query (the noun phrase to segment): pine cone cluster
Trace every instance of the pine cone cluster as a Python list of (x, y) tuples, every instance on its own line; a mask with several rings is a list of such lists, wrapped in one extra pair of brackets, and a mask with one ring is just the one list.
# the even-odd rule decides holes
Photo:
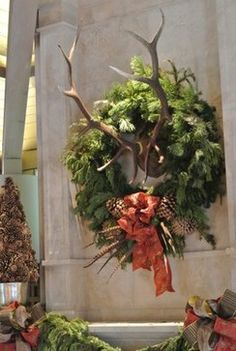
[(110, 212), (113, 217), (117, 219), (121, 218), (126, 208), (127, 208), (123, 199), (121, 198), (114, 197), (110, 199), (106, 202), (106, 204), (107, 210)]
[(171, 225), (172, 227), (172, 231), (177, 235), (183, 236), (192, 234), (197, 228), (195, 220), (188, 218), (176, 218), (172, 221)]
[(166, 196), (162, 197), (162, 198), (156, 212), (157, 216), (164, 219), (168, 221), (172, 220), (175, 217), (176, 213), (176, 201), (174, 196), (172, 195), (168, 195), (170, 196)]
[(183, 236), (192, 234), (197, 228), (197, 224), (196, 221), (190, 218), (177, 217), (176, 210), (176, 200), (174, 196), (172, 195), (167, 195), (169, 196), (164, 196), (161, 200), (156, 213), (159, 218), (166, 220), (170, 222), (171, 230), (172, 233), (177, 235), (179, 236)]
[(35, 258), (35, 253), (32, 249), (31, 244), (31, 232), (25, 218), (25, 214), (20, 199), (20, 195), (18, 187), (14, 184), (12, 178), (6, 178), (4, 186), (1, 187), (0, 192), (0, 282), (28, 282), (26, 281), (36, 282), (39, 276), (38, 271), (38, 265)]

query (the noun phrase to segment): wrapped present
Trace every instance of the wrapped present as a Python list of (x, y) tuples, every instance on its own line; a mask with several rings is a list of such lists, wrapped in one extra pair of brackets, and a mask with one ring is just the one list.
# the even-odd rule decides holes
[(32, 326), (25, 332), (21, 332), (21, 335), (25, 342), (26, 342), (32, 346), (32, 347), (36, 347), (38, 345), (38, 341), (40, 334), (40, 332), (38, 328), (34, 326)]
[(219, 317), (217, 317), (215, 321), (214, 327), (214, 331), (223, 336), (225, 336), (234, 340), (236, 345), (236, 319), (224, 320)]
[(232, 338), (224, 337), (226, 336), (221, 336), (214, 349), (214, 351), (236, 351), (236, 343)]
[(16, 347), (15, 343), (0, 343), (0, 351), (16, 351)]

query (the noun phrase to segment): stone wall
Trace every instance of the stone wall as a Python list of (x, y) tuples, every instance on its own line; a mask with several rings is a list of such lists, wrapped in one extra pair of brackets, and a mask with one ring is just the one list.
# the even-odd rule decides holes
[[(166, 20), (165, 27), (158, 46), (161, 67), (167, 67), (166, 59), (171, 59), (180, 67), (191, 67), (197, 78), (200, 89), (207, 100), (217, 107), (220, 121), (222, 113), (219, 54), (222, 44), (219, 38), (219, 30), (223, 39), (225, 27), (219, 28), (219, 22), (225, 14), (220, 2), (208, 0), (115, 0), (64, 0), (60, 1), (49, 1), (49, 5), (43, 1), (40, 16), (40, 43), (38, 47), (39, 63), (39, 87), (46, 89), (38, 99), (39, 113), (39, 126), (42, 131), (41, 138), (48, 133), (47, 125), (52, 127), (58, 117), (50, 104), (58, 104), (62, 106), (60, 141), (56, 141), (56, 149), (51, 141), (46, 138), (41, 150), (41, 184), (42, 202), (50, 210), (44, 219), (46, 207), (42, 206), (42, 223), (44, 235), (45, 258), (43, 263), (45, 267), (46, 302), (49, 309), (59, 310), (70, 315), (79, 315), (91, 321), (157, 321), (182, 319), (184, 307), (187, 297), (192, 294), (217, 297), (228, 287), (232, 287), (232, 244), (234, 236), (232, 225), (228, 228), (227, 199), (220, 200), (209, 210), (210, 224), (217, 240), (217, 249), (213, 252), (207, 243), (198, 240), (197, 233), (187, 240), (185, 260), (171, 260), (174, 284), (176, 293), (167, 293), (160, 297), (155, 297), (152, 273), (139, 270), (133, 273), (130, 268), (124, 272), (118, 271), (110, 282), (106, 282), (112, 266), (106, 268), (97, 276), (101, 261), (85, 271), (82, 267), (95, 252), (91, 249), (81, 249), (91, 238), (91, 234), (87, 232), (86, 225), (79, 223), (79, 231), (75, 230), (74, 220), (67, 210), (71, 204), (69, 187), (63, 167), (57, 163), (67, 135), (66, 129), (72, 119), (78, 117), (75, 106), (55, 91), (59, 81), (54, 82), (57, 71), (61, 68), (61, 80), (66, 80), (63, 61), (57, 58), (55, 40), (61, 40), (68, 47), (68, 40), (74, 38), (76, 18), (72, 16), (77, 6), (81, 32), (75, 65), (78, 69), (79, 87), (84, 100), (91, 107), (93, 101), (101, 98), (114, 81), (119, 81), (120, 77), (109, 69), (109, 64), (128, 71), (130, 58), (135, 55), (142, 55), (149, 63), (149, 58), (144, 49), (123, 31), (127, 29), (132, 30), (147, 38), (151, 38), (159, 24), (160, 17), (159, 6), (164, 10)], [(57, 217), (60, 218), (60, 211), (64, 211), (64, 220), (59, 220), (60, 224), (53, 220), (55, 193), (57, 193)], [(43, 68), (48, 57), (55, 68), (49, 79)], [(55, 20), (55, 10), (53, 17), (53, 25), (50, 24), (50, 13), (55, 5), (60, 13)], [(49, 184), (56, 172), (57, 176), (51, 191)], [(47, 97), (47, 91), (54, 95), (54, 102)], [(46, 121), (50, 109), (51, 122)], [(63, 194), (56, 191), (64, 186)], [(45, 153), (50, 153), (49, 158), (44, 158)], [(226, 152), (230, 154), (232, 150), (228, 147)], [(230, 1), (225, 0), (226, 5), (230, 6)], [(65, 203), (58, 205), (61, 198)], [(64, 31), (65, 27), (65, 37), (61, 37)], [(49, 144), (52, 149), (47, 152)], [(227, 167), (230, 171), (231, 162)], [(64, 117), (69, 112), (70, 117)]]

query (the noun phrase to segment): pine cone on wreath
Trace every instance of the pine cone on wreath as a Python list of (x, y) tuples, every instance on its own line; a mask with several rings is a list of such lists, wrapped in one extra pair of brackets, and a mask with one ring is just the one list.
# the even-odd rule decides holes
[(175, 218), (172, 223), (172, 232), (174, 232), (174, 234), (182, 236), (192, 234), (197, 228), (195, 220), (188, 218)]
[(122, 217), (124, 210), (127, 208), (123, 199), (121, 198), (114, 197), (108, 200), (107, 200), (106, 204), (107, 210), (111, 213), (113, 217), (118, 219)]
[(156, 212), (157, 216), (164, 219), (168, 221), (172, 220), (175, 217), (176, 213), (176, 201), (174, 196), (172, 195), (167, 195), (169, 196), (164, 196), (161, 200)]

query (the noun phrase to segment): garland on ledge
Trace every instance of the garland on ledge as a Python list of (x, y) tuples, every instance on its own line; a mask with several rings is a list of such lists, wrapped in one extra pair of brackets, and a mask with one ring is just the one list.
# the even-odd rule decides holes
[(40, 341), (37, 350), (40, 351), (79, 351), (77, 350), (86, 351), (122, 351), (118, 348), (115, 348), (109, 345), (109, 344), (94, 336), (89, 335), (88, 327), (88, 323), (78, 318), (70, 321), (64, 316), (58, 314), (52, 313), (48, 313), (45, 318), (39, 325), (41, 333)]
[[(0, 309), (0, 350), (11, 351), (19, 350), (20, 351), (32, 350), (45, 351), (76, 351), (80, 350), (89, 351), (121, 351), (121, 348), (115, 348), (102, 340), (89, 334), (88, 323), (78, 318), (70, 321), (63, 315), (52, 313), (45, 314), (39, 304), (34, 305), (30, 314), (24, 306), (20, 305), (16, 302), (13, 303)], [(138, 351), (191, 351), (195, 350), (202, 351), (236, 351), (236, 320), (235, 316), (236, 306), (236, 293), (227, 289), (221, 298), (205, 300), (197, 296), (192, 296), (189, 300), (186, 306), (186, 315), (183, 329), (178, 336), (170, 338), (156, 345), (146, 347)]]
[[(116, 84), (107, 94), (106, 99), (96, 103), (92, 115), (88, 112), (81, 99), (72, 78), (72, 59), (78, 36), (68, 56), (62, 51), (68, 65), (71, 89), (63, 92), (74, 99), (85, 118), (71, 126), (71, 136), (64, 155), (64, 162), (72, 176), (72, 181), (80, 187), (76, 197), (77, 205), (74, 212), (89, 221), (91, 229), (95, 232), (94, 244), (101, 249), (88, 266), (109, 253), (106, 263), (115, 256), (119, 260), (112, 274), (120, 267), (124, 268), (127, 263), (132, 262), (134, 270), (140, 268), (153, 270), (157, 296), (166, 291), (174, 291), (171, 285), (171, 274), (167, 255), (182, 257), (186, 236), (198, 231), (199, 236), (215, 247), (215, 238), (209, 231), (205, 209), (215, 202), (218, 195), (223, 193), (221, 186), (221, 177), (224, 171), (223, 155), (214, 108), (201, 98), (201, 94), (196, 88), (194, 74), (189, 70), (177, 69), (173, 62), (170, 62), (170, 71), (164, 71), (159, 68), (156, 46), (162, 30), (164, 17), (162, 12), (162, 23), (153, 41), (149, 43), (134, 33), (130, 33), (147, 48), (152, 58), (152, 67), (145, 65), (140, 57), (134, 57), (131, 62), (132, 75), (112, 68), (129, 79), (126, 83)], [(128, 183), (118, 159), (126, 151), (132, 154), (133, 166), (133, 178)], [(157, 178), (156, 185), (149, 189), (144, 186), (147, 176)], [(139, 184), (136, 180), (138, 167), (144, 171), (144, 182)]]

